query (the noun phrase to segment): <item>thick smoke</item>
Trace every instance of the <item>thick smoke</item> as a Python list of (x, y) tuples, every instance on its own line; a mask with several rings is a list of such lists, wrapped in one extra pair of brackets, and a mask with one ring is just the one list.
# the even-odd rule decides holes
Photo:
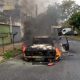
[[(24, 8), (23, 11), (24, 9), (23, 13), (24, 11), (23, 15), (25, 15), (24, 18), (25, 16), (24, 27), (24, 40), (28, 42), (26, 43), (31, 43), (34, 36), (41, 36), (45, 35), (43, 36), (47, 35), (50, 36), (51, 34), (51, 26), (56, 25), (58, 25), (58, 20), (59, 16), (58, 12), (59, 14), (59, 9), (57, 5), (56, 4), (52, 6), (49, 5), (47, 9), (45, 9), (47, 10), (43, 12), (42, 10), (42, 13), (39, 14), (39, 9), (38, 5), (36, 5), (34, 1), (33, 5), (30, 1), (30, 3), (26, 1), (25, 2), (23, 6), (22, 7)], [(25, 4), (26, 3), (27, 4), (28, 3), (27, 7)]]

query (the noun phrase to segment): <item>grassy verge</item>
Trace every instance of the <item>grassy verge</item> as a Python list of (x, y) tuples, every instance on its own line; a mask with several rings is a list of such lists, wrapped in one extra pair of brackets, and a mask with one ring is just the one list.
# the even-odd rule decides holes
[(76, 36), (69, 36), (67, 37), (73, 40), (76, 40), (80, 41), (80, 35)]
[(16, 49), (14, 50), (10, 50), (5, 52), (3, 56), (5, 60), (6, 59), (9, 59), (14, 57), (22, 53), (20, 49)]

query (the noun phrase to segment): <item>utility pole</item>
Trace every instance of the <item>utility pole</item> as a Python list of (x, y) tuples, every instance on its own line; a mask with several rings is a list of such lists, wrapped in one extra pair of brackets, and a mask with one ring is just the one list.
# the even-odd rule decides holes
[(10, 15), (10, 33), (12, 33), (12, 19)]
[(35, 9), (36, 7), (36, 18), (38, 15), (38, 6), (37, 3)]
[(12, 29), (13, 30), (12, 28), (13, 26), (12, 23), (12, 17), (10, 15), (10, 34), (11, 42), (13, 45), (13, 50), (14, 48), (14, 37)]
[(22, 39), (24, 35), (23, 30), (24, 26), (22, 24), (22, 18), (21, 20), (22, 14), (20, 10), (20, 29), (21, 37)]

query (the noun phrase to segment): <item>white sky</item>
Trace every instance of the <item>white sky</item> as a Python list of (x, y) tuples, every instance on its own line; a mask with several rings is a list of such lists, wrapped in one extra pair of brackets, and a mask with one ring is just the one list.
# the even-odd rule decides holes
[[(43, 0), (41, 1), (46, 1), (51, 3), (54, 2), (60, 2), (64, 0)], [(80, 0), (74, 0), (76, 3), (80, 5)]]
[[(35, 0), (33, 1), (37, 1), (36, 2), (38, 6), (38, 13), (40, 13), (45, 12), (48, 6), (49, 5), (53, 5), (55, 1), (56, 2), (60, 3), (60, 2), (64, 0)], [(74, 0), (76, 3), (80, 5), (80, 0)], [(23, 0), (18, 0), (21, 1)]]
[[(80, 5), (80, 0), (74, 0), (76, 3)], [(63, 0), (59, 0), (57, 1), (61, 1)], [(58, 0), (54, 0), (56, 1)]]
[[(37, 4), (40, 4), (38, 6), (41, 12), (45, 11), (47, 6), (50, 4), (53, 5), (54, 2), (57, 2), (59, 3), (64, 0), (36, 0), (37, 2)], [(76, 3), (80, 5), (80, 0), (74, 0)]]
[(75, 0), (77, 4), (79, 4), (80, 6), (80, 0)]
[[(59, 3), (64, 0), (36, 0), (39, 5), (40, 3), (40, 6), (44, 7), (42, 6), (46, 7), (50, 4), (54, 4), (52, 3), (57, 2)], [(80, 5), (80, 0), (74, 0), (76, 3)]]

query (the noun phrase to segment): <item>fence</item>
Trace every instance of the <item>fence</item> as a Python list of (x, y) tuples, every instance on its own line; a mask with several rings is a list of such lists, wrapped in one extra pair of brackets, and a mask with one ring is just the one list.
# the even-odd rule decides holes
[[(7, 44), (8, 45), (12, 44), (12, 47), (14, 47), (14, 45), (16, 42), (20, 42), (21, 41), (21, 37), (20, 28), (19, 26), (13, 26), (12, 31), (12, 33), (10, 33), (9, 29), (8, 31), (9, 27), (10, 26), (6, 26), (2, 25), (0, 27), (0, 52), (4, 52), (4, 48)], [(1, 31), (1, 29), (2, 29), (2, 30)]]

